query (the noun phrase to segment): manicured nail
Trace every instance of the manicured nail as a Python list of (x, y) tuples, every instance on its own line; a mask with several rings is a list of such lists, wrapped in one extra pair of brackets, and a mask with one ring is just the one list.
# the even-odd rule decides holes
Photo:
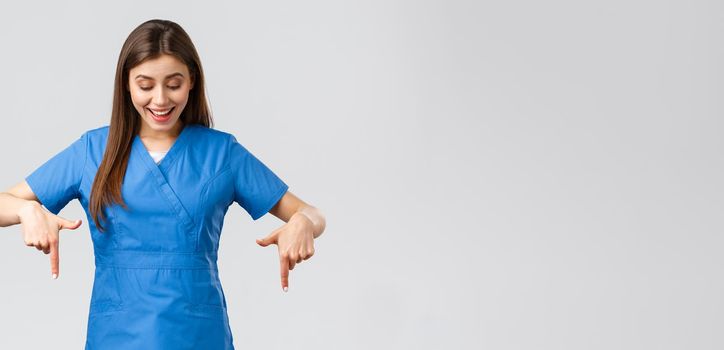
[(57, 276), (59, 276), (55, 273), (53, 273), (52, 277), (53, 279), (57, 279)]
[(285, 286), (283, 289), (285, 293), (286, 292), (288, 291), (288, 287)]

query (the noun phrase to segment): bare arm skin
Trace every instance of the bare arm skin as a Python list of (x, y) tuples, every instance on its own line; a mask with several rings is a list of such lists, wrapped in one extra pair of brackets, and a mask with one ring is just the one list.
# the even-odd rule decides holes
[[(314, 245), (313, 240), (320, 236), (326, 227), (326, 219), (320, 210), (306, 203), (288, 190), (279, 201), (269, 212), (286, 223), (265, 238), (257, 239), (257, 243), (264, 247), (270, 244), (276, 244), (279, 250), (282, 285), (284, 291), (288, 290), (288, 274), (299, 263), (310, 258), (314, 253)], [(27, 246), (34, 246), (45, 253), (51, 255), (51, 268), (55, 279), (59, 271), (58, 245), (60, 228), (75, 229), (80, 226), (81, 220), (71, 221), (52, 214), (41, 206), (37, 198), (27, 183), (23, 181), (4, 192), (0, 193), (0, 226), (5, 227), (17, 224), (23, 224), (24, 239)]]
[(282, 289), (286, 292), (288, 288), (288, 280), (289, 272), (298, 264), (314, 255), (314, 239), (320, 236), (326, 227), (326, 219), (320, 210), (306, 203), (289, 191), (287, 192), (269, 212), (286, 223), (265, 237), (256, 241), (262, 248), (274, 243), (278, 246), (280, 263), (280, 269)]
[(59, 230), (64, 229), (77, 229), (82, 222), (81, 220), (71, 221), (56, 215), (43, 208), (27, 182), (23, 181), (4, 192), (0, 192), (0, 226), (5, 227), (17, 224), (22, 224), (23, 237), (26, 246), (33, 246), (47, 254), (50, 254), (51, 269), (53, 278), (57, 278), (59, 271)]
[(320, 210), (308, 204), (299, 198), (290, 191), (288, 191), (269, 212), (285, 222), (288, 222), (292, 217), (298, 213), (304, 214), (313, 224), (314, 228), (314, 238), (319, 237), (325, 229), (326, 223), (325, 218)]
[(16, 185), (4, 192), (0, 192), (0, 227), (5, 227), (21, 223), (18, 214), (23, 207), (35, 205), (39, 205), (38, 199), (32, 191), (28, 184), (24, 180)]

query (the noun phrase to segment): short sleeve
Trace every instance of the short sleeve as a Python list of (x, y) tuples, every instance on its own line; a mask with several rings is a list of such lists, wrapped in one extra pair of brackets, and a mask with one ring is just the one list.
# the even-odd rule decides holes
[(276, 203), (281, 199), (288, 189), (288, 185), (283, 181), (269, 168), (237, 141), (232, 134), (229, 140), (229, 152), (230, 166), (233, 174), (234, 188), (234, 201), (247, 211), (253, 220), (257, 220), (273, 208)]
[(86, 158), (87, 144), (87, 133), (84, 133), (80, 138), (41, 165), (25, 178), (26, 181), (42, 205), (46, 207), (50, 212), (57, 215), (72, 199), (79, 198), (79, 189), (80, 185)]

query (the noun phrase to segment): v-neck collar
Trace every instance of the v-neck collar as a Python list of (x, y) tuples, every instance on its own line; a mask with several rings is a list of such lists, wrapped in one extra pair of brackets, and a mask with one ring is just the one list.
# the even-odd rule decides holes
[(139, 134), (134, 135), (133, 145), (132, 146), (147, 165), (153, 168), (160, 170), (165, 173), (168, 168), (174, 161), (185, 146), (187, 137), (193, 124), (188, 124), (184, 126), (169, 150), (159, 163), (156, 163), (155, 161), (149, 153), (142, 141)]
[(156, 183), (158, 190), (163, 194), (174, 213), (179, 217), (180, 221), (184, 228), (189, 234), (193, 234), (194, 221), (173, 189), (170, 185), (166, 177), (168, 170), (173, 163), (183, 151), (187, 144), (189, 135), (192, 131), (193, 125), (189, 124), (184, 127), (163, 159), (157, 165), (148, 152), (139, 135), (135, 135), (133, 140), (131, 156), (135, 153), (137, 158), (142, 162), (149, 171), (151, 177)]

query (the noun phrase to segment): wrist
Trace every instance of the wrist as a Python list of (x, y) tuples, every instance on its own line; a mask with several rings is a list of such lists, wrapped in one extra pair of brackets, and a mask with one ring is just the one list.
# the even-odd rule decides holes
[(297, 211), (292, 215), (291, 219), (296, 220), (300, 220), (304, 221), (308, 223), (313, 227), (315, 226), (314, 223), (313, 219), (308, 215), (301, 211)]
[(20, 204), (16, 212), (16, 215), (18, 222), (22, 222), (22, 218), (29, 213), (31, 213), (40, 208), (40, 203), (36, 201), (30, 200), (24, 200), (24, 203)]
[(316, 208), (308, 205), (297, 210), (292, 216), (300, 215), (303, 219), (311, 223), (313, 233), (315, 239), (321, 234), (324, 229), (324, 219)]

